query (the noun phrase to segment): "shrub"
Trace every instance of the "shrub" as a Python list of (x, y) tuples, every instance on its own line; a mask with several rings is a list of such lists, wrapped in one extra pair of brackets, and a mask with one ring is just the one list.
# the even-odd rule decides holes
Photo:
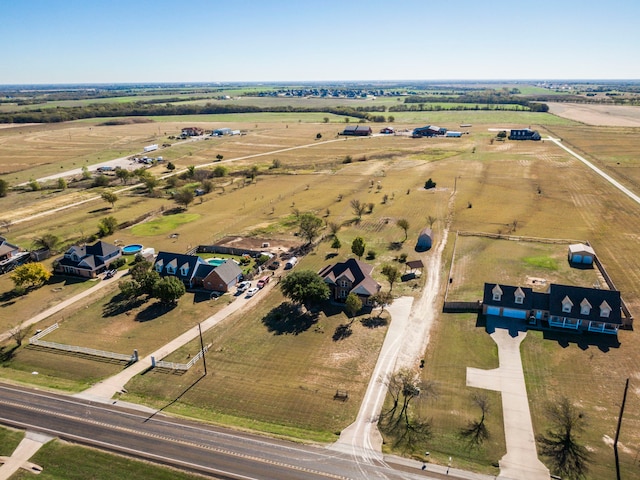
[(121, 257), (117, 259), (110, 264), (110, 267), (116, 269), (121, 267), (125, 265), (127, 262), (126, 258), (122, 257)]
[(374, 260), (376, 257), (376, 252), (373, 250), (369, 250), (367, 253), (367, 260)]

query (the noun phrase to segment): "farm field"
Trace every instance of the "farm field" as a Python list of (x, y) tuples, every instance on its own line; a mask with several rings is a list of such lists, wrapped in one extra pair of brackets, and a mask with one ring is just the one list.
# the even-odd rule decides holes
[[(295, 268), (315, 269), (350, 256), (351, 240), (362, 235), (373, 254), (374, 276), (387, 290), (389, 286), (379, 270), (387, 262), (405, 268), (396, 259), (404, 252), (410, 260), (429, 256), (414, 251), (416, 237), (432, 215), (436, 242), (449, 221), (451, 230), (444, 258), (446, 280), (456, 230), (590, 241), (634, 314), (640, 310), (640, 274), (635, 227), (640, 208), (551, 142), (493, 142), (489, 128), (534, 125), (577, 146), (605, 165), (619, 162), (633, 172), (633, 158), (624, 147), (633, 130), (608, 133), (545, 114), (481, 112), (421, 112), (418, 120), (405, 120), (395, 114), (397, 129), (432, 123), (455, 129), (461, 122), (474, 125), (462, 139), (414, 139), (395, 136), (333, 141), (344, 124), (253, 120), (217, 124), (248, 131), (243, 137), (187, 143), (167, 149), (166, 156), (180, 168), (212, 162), (221, 153), (230, 175), (216, 180), (216, 189), (189, 205), (184, 222), (172, 223), (172, 229), (153, 232), (144, 222), (104, 238), (178, 252), (231, 235), (296, 239), (296, 212), (313, 212), (327, 222), (339, 223), (342, 247), (335, 252), (325, 240)], [(283, 300), (276, 289), (242, 318), (230, 318), (205, 336), (214, 345), (207, 357), (213, 375), (197, 384), (169, 409), (173, 412), (285, 436), (329, 442), (354, 419), (386, 328), (368, 329), (355, 320), (351, 337), (335, 342), (332, 337), (337, 327), (347, 321), (343, 313), (321, 311), (318, 322), (297, 335), (276, 335), (268, 329), (267, 321)], [(620, 395), (627, 376), (638, 382), (639, 343), (634, 331), (621, 331), (617, 348), (549, 338), (531, 331), (521, 347), (536, 432), (545, 430), (544, 403), (564, 394), (586, 411), (591, 423), (584, 437), (595, 458), (592, 478), (609, 478), (612, 470), (610, 439), (614, 435)], [(437, 383), (440, 396), (422, 407), (422, 414), (433, 418), (434, 435), (428, 447), (435, 462), (454, 456), (457, 466), (489, 472), (505, 451), (499, 395), (491, 395), (490, 442), (470, 452), (455, 433), (474, 415), (465, 381), (466, 367), (496, 368), (497, 348), (474, 316), (441, 314), (432, 332), (422, 376)], [(521, 282), (529, 276), (590, 286), (598, 279), (583, 270), (578, 277), (565, 267), (566, 246), (518, 243), (458, 236), (449, 294), (460, 300), (476, 299), (485, 281)], [(6, 236), (27, 247), (34, 237), (48, 231), (68, 240), (79, 239), (79, 230), (94, 234), (101, 216), (113, 215), (122, 223), (152, 211), (151, 222), (171, 215), (176, 204), (165, 196), (148, 198), (140, 192), (123, 193), (113, 210), (101, 199), (37, 221), (13, 225)], [(20, 348), (13, 359), (2, 363), (14, 380), (74, 391), (119, 370), (118, 366)], [(58, 330), (55, 340), (92, 342), (87, 330), (100, 327), (106, 348), (111, 341), (130, 349), (145, 328), (157, 325), (157, 319), (138, 325), (131, 319), (115, 317), (112, 324), (102, 325), (105, 296), (86, 305), (89, 315), (67, 313), (65, 323), (74, 328)], [(156, 370), (130, 381), (127, 398), (162, 408), (185, 391), (201, 373), (198, 367), (179, 378)], [(620, 457), (627, 472), (632, 471), (640, 442), (640, 407), (635, 399), (627, 404)], [(124, 140), (127, 127), (137, 139), (150, 139), (160, 123), (105, 128)], [(24, 208), (36, 211), (47, 199), (42, 192), (12, 193), (0, 202), (5, 207), (24, 195)], [(417, 295), (423, 282), (421, 277), (394, 284), (394, 295)], [(191, 304), (186, 296), (177, 311), (194, 319), (213, 307)], [(374, 206), (356, 222), (351, 199)], [(106, 132), (91, 155), (100, 156), (115, 141)], [(28, 294), (54, 303), (50, 285)], [(332, 399), (337, 388), (350, 390), (349, 402), (337, 402)], [(257, 165), (258, 175), (251, 183), (244, 180), (241, 172)], [(0, 309), (0, 326), (9, 312), (20, 312), (14, 303)], [(409, 220), (407, 239), (395, 222), (402, 218)], [(35, 150), (24, 157), (56, 165), (56, 158), (38, 159)], [(264, 153), (305, 144), (315, 146), (271, 154)], [(423, 190), (428, 177), (438, 183), (434, 190)], [(147, 351), (165, 339), (151, 336)], [(110, 336), (109, 329), (129, 332), (126, 337)], [(43, 373), (39, 381), (29, 374), (35, 367)], [(184, 126), (213, 125), (191, 119)], [(597, 383), (597, 396), (583, 385)], [(269, 398), (262, 406), (251, 398)], [(56, 193), (61, 202), (69, 192)], [(11, 288), (3, 276), (2, 288)], [(181, 124), (168, 123), (178, 132)], [(241, 161), (236, 158), (264, 154)]]

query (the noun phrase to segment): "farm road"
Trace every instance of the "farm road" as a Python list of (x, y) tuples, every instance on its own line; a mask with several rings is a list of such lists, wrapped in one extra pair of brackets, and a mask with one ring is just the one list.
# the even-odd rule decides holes
[(583, 163), (595, 172), (617, 188), (631, 199), (640, 204), (640, 197), (619, 182), (584, 158), (561, 143), (560, 139), (549, 137), (545, 139), (551, 141)]

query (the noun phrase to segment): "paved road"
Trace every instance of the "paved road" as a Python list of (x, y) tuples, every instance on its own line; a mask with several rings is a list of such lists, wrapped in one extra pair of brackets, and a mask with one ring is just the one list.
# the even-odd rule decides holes
[[(352, 461), (348, 455), (323, 448), (292, 443), (223, 429), (158, 415), (151, 415), (113, 405), (98, 404), (86, 400), (0, 384), (0, 422), (19, 428), (29, 429), (72, 441), (176, 466), (219, 478), (268, 480), (311, 479), (378, 479), (399, 480), (457, 478), (478, 478), (465, 476), (455, 476), (453, 471), (446, 477), (421, 471), (419, 463), (404, 463), (397, 469), (384, 464), (361, 465)], [(4, 468), (0, 466), (0, 479), (6, 478)]]

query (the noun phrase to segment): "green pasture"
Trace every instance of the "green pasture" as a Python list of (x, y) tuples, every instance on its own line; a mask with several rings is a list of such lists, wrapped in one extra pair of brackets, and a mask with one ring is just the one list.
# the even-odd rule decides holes
[[(87, 447), (79, 446), (55, 440), (42, 446), (40, 450), (31, 458), (32, 462), (42, 466), (43, 470), (37, 477), (46, 480), (117, 480), (125, 478), (143, 478), (157, 480), (194, 480), (203, 478), (198, 475), (190, 475), (182, 471), (145, 462)], [(24, 480), (32, 478), (34, 474), (23, 470), (20, 470), (10, 478), (14, 480)]]
[(0, 456), (10, 456), (21, 441), (24, 436), (23, 432), (3, 427), (0, 427)]
[(160, 218), (136, 225), (131, 229), (131, 233), (136, 236), (141, 236), (145, 237), (166, 234), (175, 230), (180, 226), (194, 221), (201, 217), (199, 214), (191, 213), (176, 213), (178, 214), (164, 215)]

